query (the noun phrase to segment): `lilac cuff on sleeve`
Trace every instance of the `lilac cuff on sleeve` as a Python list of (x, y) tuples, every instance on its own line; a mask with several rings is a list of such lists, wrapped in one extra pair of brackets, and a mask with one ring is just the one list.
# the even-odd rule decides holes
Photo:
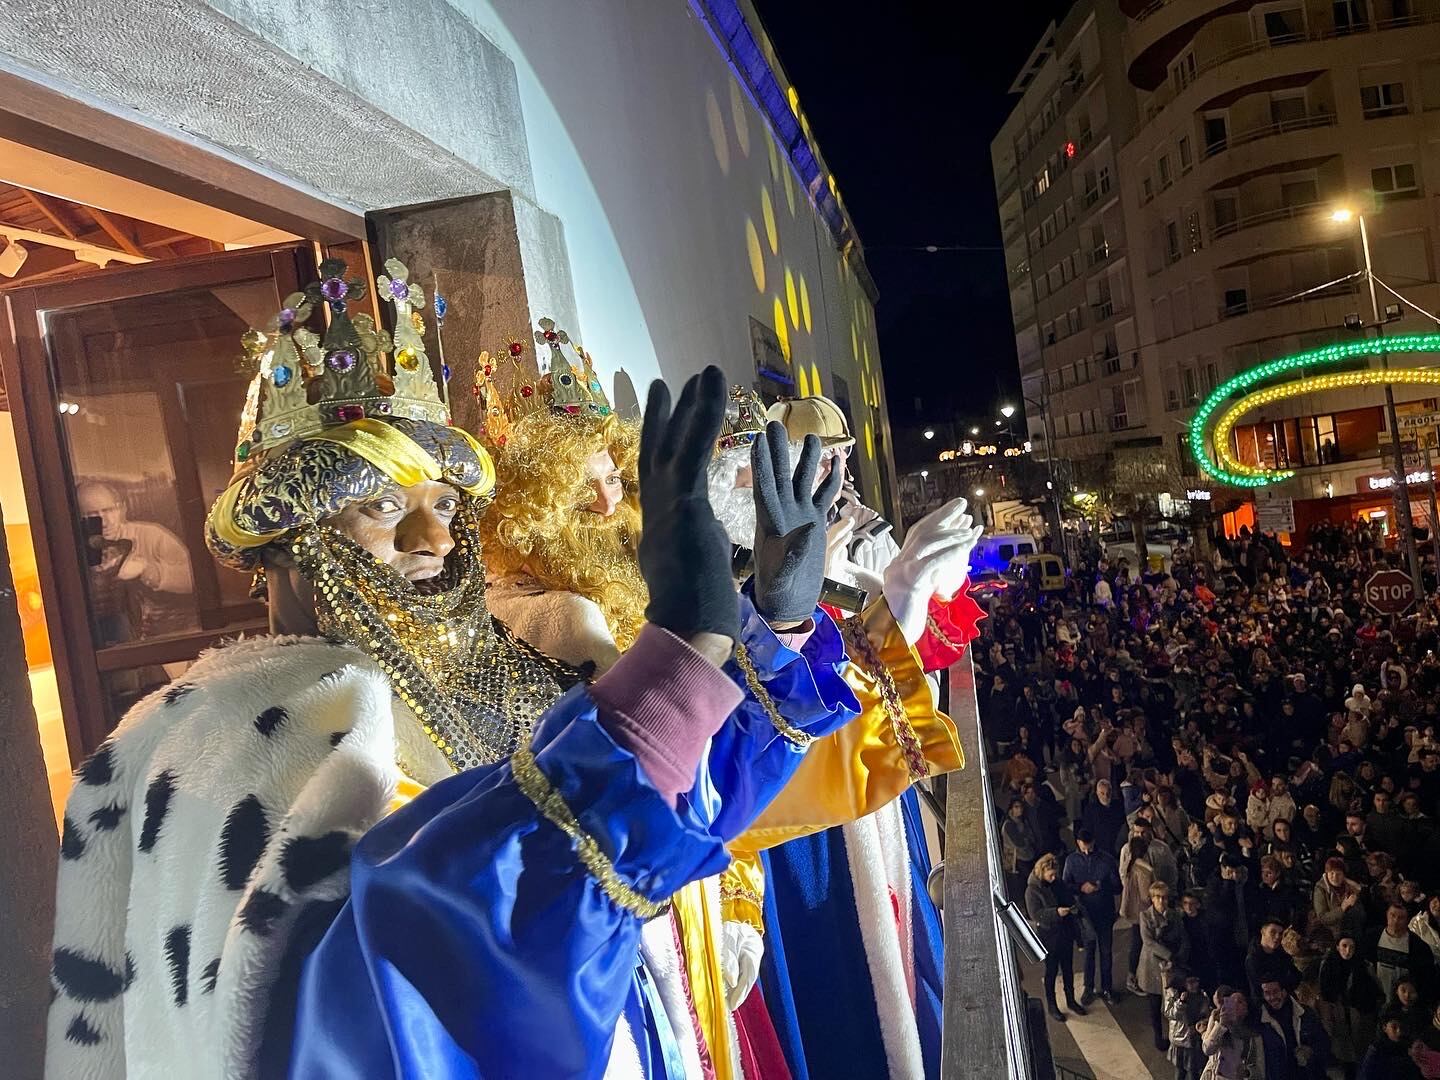
[(730, 678), (673, 634), (653, 624), (646, 624), (629, 650), (591, 688), (591, 694), (598, 707), (600, 723), (626, 749), (634, 754), (657, 789), (674, 805), (677, 795), (692, 788), (705, 745), (740, 703), (744, 695)]
[(775, 631), (775, 635), (782, 645), (794, 652), (800, 653), (817, 628), (813, 618), (808, 618), (802, 625), (792, 630), (784, 632)]

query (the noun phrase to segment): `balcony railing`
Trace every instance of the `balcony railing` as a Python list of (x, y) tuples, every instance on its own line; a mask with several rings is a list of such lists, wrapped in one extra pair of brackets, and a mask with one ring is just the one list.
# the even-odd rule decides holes
[[(1425, 13), (1384, 20), (1374, 20), (1343, 28), (1327, 28), (1311, 29), (1270, 36), (1248, 42), (1197, 60), (1195, 71), (1188, 74), (1184, 87), (1177, 88), (1173, 80), (1168, 80), (1151, 98), (1146, 111), (1147, 121), (1153, 119), (1185, 88), (1194, 84), (1201, 75), (1231, 61), (1276, 48), (1355, 35), (1440, 22), (1440, 13)], [(1151, 10), (1165, 4), (1151, 4)]]
[(1098, 357), (1102, 362), (1102, 368), (1104, 375), (1109, 376), (1132, 370), (1139, 366), (1139, 351), (1131, 351), (1126, 353), (1110, 353), (1102, 354)]
[[(1219, 316), (1223, 319), (1231, 318), (1272, 307), (1289, 297), (1297, 297), (1297, 302), (1301, 299), (1322, 299), (1355, 294), (1359, 291), (1358, 281), (1350, 280), (1340, 282), (1333, 286), (1322, 291), (1311, 293), (1304, 287), (1288, 290), (1259, 297), (1247, 297), (1219, 306)], [(1301, 292), (1307, 295), (1301, 297)]]
[(1216, 240), (1240, 231), (1277, 221), (1311, 216), (1321, 211), (1324, 204), (1318, 200), (1313, 202), (1282, 207), (1272, 210), (1238, 217), (1232, 220), (1215, 225), (1211, 230), (1211, 241)]
[(1280, 120), (1273, 123), (1230, 135), (1206, 146), (1201, 152), (1201, 160), (1208, 160), (1230, 149), (1263, 139), (1292, 131), (1332, 126), (1336, 123), (1335, 113), (1320, 111), (1303, 116)]

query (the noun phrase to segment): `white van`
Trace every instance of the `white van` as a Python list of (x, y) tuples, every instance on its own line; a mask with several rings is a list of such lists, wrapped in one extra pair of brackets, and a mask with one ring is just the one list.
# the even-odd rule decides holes
[(1030, 534), (1002, 533), (991, 535), (983, 535), (972, 554), (971, 561), (971, 573), (989, 571), (999, 574), (1008, 570), (1012, 559), (1019, 555), (1035, 554), (1041, 549), (1035, 538)]

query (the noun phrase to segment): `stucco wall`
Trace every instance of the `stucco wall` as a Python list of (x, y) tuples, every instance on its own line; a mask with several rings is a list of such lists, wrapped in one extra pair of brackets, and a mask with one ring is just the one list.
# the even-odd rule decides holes
[(0, 39), (0, 65), (131, 118), (176, 131), (362, 211), (506, 188), (515, 193), (532, 308), (570, 292), (555, 282), (568, 266), (578, 312), (573, 329), (607, 376), (623, 370), (640, 390), (654, 376), (678, 379), (713, 361), (737, 382), (753, 377), (750, 316), (780, 331), (807, 389), (833, 393), (837, 374), (848, 384), (867, 490), (874, 491), (879, 474), (863, 448), (888, 446), (873, 311), (756, 110), (686, 0), (415, 0), (403, 5), (362, 0), (110, 0), (68, 5), (41, 0), (5, 0), (17, 32)]

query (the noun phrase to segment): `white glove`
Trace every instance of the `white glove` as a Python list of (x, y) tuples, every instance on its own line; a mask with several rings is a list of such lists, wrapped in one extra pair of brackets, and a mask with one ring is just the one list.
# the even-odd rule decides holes
[(827, 531), (826, 576), (843, 584), (851, 585), (865, 592), (872, 597), (878, 595), (883, 589), (882, 579), (879, 574), (851, 560), (848, 551), (849, 544), (853, 538), (854, 520), (849, 518), (841, 518), (831, 525)]
[(724, 921), (722, 925), (722, 971), (728, 1008), (733, 1012), (745, 1001), (758, 979), (764, 948), (762, 935), (749, 923), (737, 921)]
[(908, 645), (915, 645), (924, 634), (931, 597), (937, 596), (944, 602), (952, 600), (969, 574), (969, 558), (983, 531), (983, 527), (974, 525), (964, 498), (957, 498), (911, 526), (898, 555), (884, 573), (883, 595)]

